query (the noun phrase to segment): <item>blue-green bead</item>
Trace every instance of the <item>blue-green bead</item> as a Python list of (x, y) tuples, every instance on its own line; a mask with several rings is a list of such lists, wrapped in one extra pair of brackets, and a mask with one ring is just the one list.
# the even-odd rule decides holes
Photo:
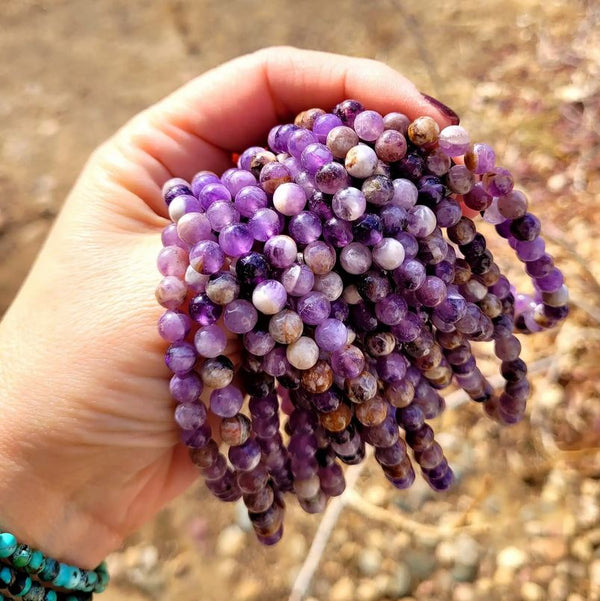
[(17, 568), (23, 568), (29, 564), (32, 554), (32, 550), (28, 546), (23, 544), (19, 544), (16, 549), (14, 553), (10, 556), (10, 562)]
[(59, 563), (59, 570), (57, 576), (52, 580), (52, 584), (57, 587), (75, 591), (81, 583), (82, 577), (81, 572), (79, 568), (62, 563)]
[(32, 550), (31, 557), (29, 563), (26, 568), (26, 571), (32, 574), (35, 574), (42, 570), (44, 565), (44, 556), (42, 552), (38, 550)]
[(15, 574), (13, 570), (7, 566), (2, 566), (0, 569), (0, 589), (6, 589), (14, 582), (15, 578)]
[(82, 589), (86, 592), (93, 592), (94, 588), (98, 581), (98, 577), (95, 571), (89, 570), (84, 573)]
[(46, 590), (44, 587), (36, 583), (34, 583), (30, 589), (28, 593), (23, 596), (23, 601), (44, 601)]
[(54, 590), (50, 589), (48, 589), (45, 594), (44, 601), (57, 601), (57, 594)]
[(44, 569), (39, 574), (40, 579), (46, 582), (52, 582), (57, 576), (59, 572), (59, 563), (55, 560), (50, 558), (46, 558)]
[(6, 558), (10, 556), (14, 553), (17, 548), (18, 543), (16, 537), (10, 533), (6, 532), (2, 532), (0, 535), (0, 558)]
[(27, 593), (30, 589), (32, 585), (32, 580), (28, 575), (19, 572), (16, 575), (15, 581), (8, 587), (8, 591), (12, 596), (17, 597), (21, 597)]
[(104, 591), (109, 582), (110, 578), (107, 572), (101, 572), (96, 572), (98, 576), (98, 582), (95, 589), (95, 592), (100, 592)]

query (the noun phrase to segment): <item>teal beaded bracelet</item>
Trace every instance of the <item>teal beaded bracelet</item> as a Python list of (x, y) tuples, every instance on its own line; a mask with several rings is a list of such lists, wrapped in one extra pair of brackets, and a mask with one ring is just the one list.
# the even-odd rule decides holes
[(0, 601), (48, 601), (90, 601), (93, 597), (93, 592), (77, 591), (64, 592), (56, 591), (52, 588), (44, 586), (42, 583), (33, 580), (31, 576), (8, 565), (2, 565), (0, 568)]
[(23, 573), (36, 576), (40, 581), (50, 587), (85, 593), (99, 593), (104, 591), (109, 581), (109, 575), (104, 561), (94, 570), (85, 570), (55, 560), (46, 556), (40, 551), (23, 544), (19, 544), (15, 536), (7, 531), (0, 533), (0, 559)]

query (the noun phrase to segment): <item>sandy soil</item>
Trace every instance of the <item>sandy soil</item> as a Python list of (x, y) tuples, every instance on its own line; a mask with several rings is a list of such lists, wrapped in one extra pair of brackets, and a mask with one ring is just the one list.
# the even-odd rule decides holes
[[(595, 242), (600, 218), (600, 132), (598, 128), (600, 65), (600, 8), (595, 0), (493, 0), (415, 3), (396, 1), (301, 2), (238, 0), (101, 1), (67, 0), (2, 0), (0, 14), (0, 315), (14, 296), (65, 197), (91, 150), (134, 114), (195, 75), (234, 56), (271, 44), (289, 44), (381, 59), (402, 71), (422, 89), (454, 107), (475, 139), (492, 142), (505, 165), (515, 171), (545, 221), (550, 250), (562, 263), (573, 291), (573, 316), (558, 334), (523, 340), (527, 360), (546, 359), (535, 368), (531, 417), (516, 428), (501, 429), (484, 419), (476, 408), (466, 405), (447, 412), (437, 427), (460, 477), (452, 493), (436, 497), (419, 483), (408, 494), (389, 490), (373, 462), (367, 465), (322, 554), (308, 596), (321, 601), (367, 601), (400, 599), (468, 601), (480, 600), (577, 601), (600, 599), (600, 457), (599, 453), (600, 263)], [(110, 559), (115, 581), (103, 599), (207, 601), (266, 601), (286, 599), (318, 526), (319, 519), (290, 507), (284, 541), (274, 549), (259, 549), (236, 507), (216, 504), (200, 485), (164, 511)], [(522, 278), (508, 255), (505, 265), (511, 277)], [(482, 362), (492, 367), (488, 348), (483, 347)]]

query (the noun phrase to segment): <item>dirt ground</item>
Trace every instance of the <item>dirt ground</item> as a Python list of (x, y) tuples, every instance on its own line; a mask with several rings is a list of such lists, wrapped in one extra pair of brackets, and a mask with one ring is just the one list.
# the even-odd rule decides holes
[[(329, 537), (318, 535), (326, 544), (323, 554), (308, 553), (320, 521), (290, 505), (283, 542), (272, 550), (257, 546), (238, 507), (215, 503), (200, 485), (166, 509), (109, 560), (115, 578), (104, 600), (271, 601), (287, 599), (302, 565), (315, 561), (314, 578), (303, 594), (314, 601), (367, 601), (409, 599), (420, 601), (579, 601), (600, 599), (600, 265), (596, 239), (600, 224), (600, 4), (594, 0), (493, 0), (442, 2), (365, 1), (137, 0), (1, 0), (0, 15), (0, 315), (10, 303), (68, 191), (91, 150), (131, 116), (197, 74), (232, 57), (271, 44), (289, 44), (381, 59), (406, 74), (423, 90), (455, 108), (474, 139), (491, 143), (532, 199), (534, 211), (543, 216), (548, 247), (566, 273), (573, 300), (572, 316), (558, 333), (523, 340), (526, 358), (533, 366), (534, 391), (528, 420), (512, 429), (501, 429), (455, 395), (437, 428), (459, 477), (449, 494), (434, 495), (420, 482), (407, 494), (388, 489), (373, 460), (367, 464)], [(526, 284), (514, 259), (494, 245), (510, 277)], [(481, 348), (482, 365), (495, 369), (488, 347)]]

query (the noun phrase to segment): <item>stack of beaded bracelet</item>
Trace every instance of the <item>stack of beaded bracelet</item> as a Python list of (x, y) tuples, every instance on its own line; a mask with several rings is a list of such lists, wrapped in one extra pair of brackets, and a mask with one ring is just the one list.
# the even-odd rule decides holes
[(8, 532), (0, 532), (0, 601), (16, 599), (23, 601), (89, 601), (97, 593), (104, 591), (109, 581), (109, 576), (104, 562), (94, 570), (84, 570), (55, 560), (46, 556), (40, 551), (18, 543), (16, 537)]
[[(415, 479), (413, 460), (432, 489), (443, 491), (450, 487), (454, 475), (427, 421), (444, 411), (444, 399), (438, 392), (455, 382), (495, 420), (508, 425), (522, 419), (530, 389), (515, 332), (532, 333), (557, 325), (568, 314), (568, 295), (562, 276), (545, 250), (538, 219), (528, 211), (526, 195), (514, 188), (511, 173), (496, 164), (494, 151), (485, 144), (472, 144), (464, 128), (454, 125), (441, 130), (430, 116), (411, 121), (401, 113), (382, 115), (348, 99), (329, 112), (312, 108), (297, 116), (294, 123), (274, 127), (268, 135), (268, 149), (253, 146), (240, 154), (236, 166), (220, 176), (203, 170), (189, 183), (177, 177), (165, 183), (162, 193), (172, 222), (164, 229), (158, 267), (163, 276), (155, 295), (166, 311), (159, 321), (159, 334), (170, 343), (164, 360), (174, 374), (169, 385), (182, 438), (212, 493), (224, 502), (243, 498), (259, 541), (273, 545), (283, 534), (284, 492), (293, 492), (306, 512), (323, 512), (328, 498), (342, 493), (345, 483), (341, 465), (361, 462), (370, 443), (388, 481), (397, 488), (409, 488)], [(533, 281), (534, 296), (517, 294), (497, 265), (474, 221), (463, 215), (462, 206), (480, 213), (514, 249)], [(493, 340), (505, 386), (497, 393), (479, 370), (470, 343)], [(207, 420), (208, 409), (221, 420), (215, 437)], [(241, 349), (243, 354), (237, 367), (225, 353)], [(205, 388), (209, 390), (209, 409), (200, 398)], [(215, 438), (228, 446), (225, 456)], [(280, 432), (282, 412), (289, 416)]]

